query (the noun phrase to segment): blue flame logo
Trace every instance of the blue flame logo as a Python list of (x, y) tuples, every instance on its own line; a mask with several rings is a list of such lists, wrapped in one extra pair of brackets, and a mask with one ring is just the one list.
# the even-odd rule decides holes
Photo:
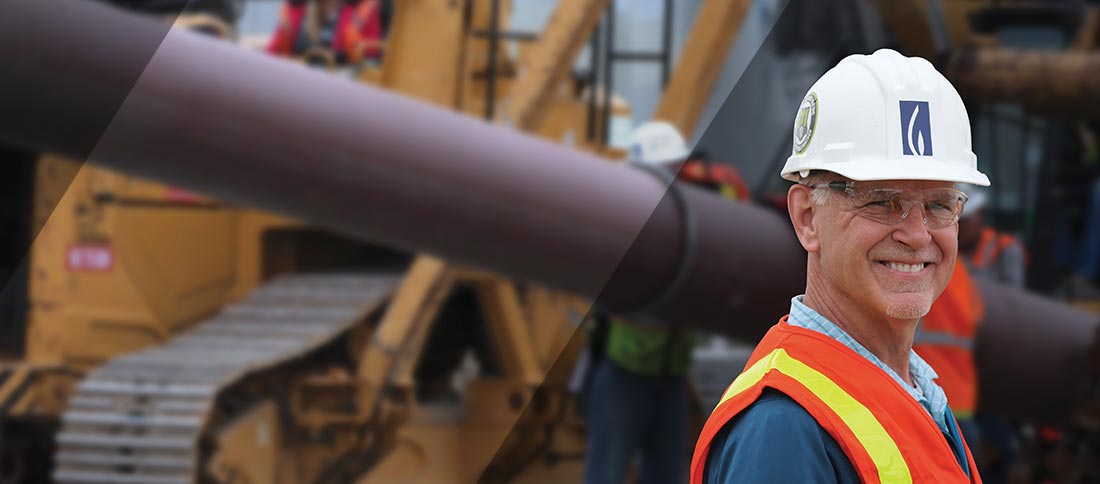
[(913, 101), (899, 100), (902, 134), (902, 146), (904, 155), (932, 156), (933, 154), (929, 108), (929, 103), (925, 101)]

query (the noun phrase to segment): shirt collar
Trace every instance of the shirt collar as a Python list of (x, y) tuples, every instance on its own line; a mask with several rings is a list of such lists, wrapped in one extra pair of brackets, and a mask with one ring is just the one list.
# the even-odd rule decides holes
[(909, 359), (910, 373), (917, 388), (907, 384), (896, 372), (838, 326), (802, 302), (804, 295), (799, 295), (792, 299), (790, 314), (787, 323), (794, 326), (819, 332), (840, 342), (877, 366), (889, 375), (920, 404), (928, 411), (942, 431), (947, 431), (947, 422), (946, 413), (948, 409), (946, 396), (942, 388), (933, 381), (939, 377), (931, 366), (911, 349)]

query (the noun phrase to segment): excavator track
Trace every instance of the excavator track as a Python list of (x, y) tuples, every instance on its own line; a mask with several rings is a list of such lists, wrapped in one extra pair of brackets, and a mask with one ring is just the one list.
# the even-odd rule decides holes
[(307, 354), (335, 339), (381, 306), (397, 285), (399, 275), (339, 275), (284, 275), (253, 291), (248, 297), (159, 346), (118, 357), (89, 373), (79, 386), (62, 418), (62, 427), (56, 439), (57, 449), (53, 478), (57, 483), (164, 484), (189, 484), (198, 481), (201, 471), (200, 440), (208, 428), (219, 394), (247, 376)]

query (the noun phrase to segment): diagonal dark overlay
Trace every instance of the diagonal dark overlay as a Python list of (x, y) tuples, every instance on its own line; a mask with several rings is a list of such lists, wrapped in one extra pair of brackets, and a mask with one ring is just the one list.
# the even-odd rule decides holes
[[(770, 326), (804, 284), (804, 259), (785, 218), (755, 206), (729, 202), (696, 188), (669, 185), (653, 175), (423, 103), (200, 36), (87, 1), (65, 0), (16, 0), (0, 19), (0, 44), (26, 47), (0, 51), (0, 64), (13, 67), (0, 78), (0, 139), (26, 151), (49, 150), (200, 192), (227, 201), (295, 217), (354, 238), (425, 253), (589, 297), (609, 312), (647, 312), (631, 316), (717, 331), (749, 341)], [(1045, 348), (1078, 348), (1087, 337), (1049, 341), (1039, 332), (1012, 350), (1019, 355)], [(786, 9), (746, 72), (768, 68), (777, 27), (787, 23)], [(1068, 388), (1073, 375), (1063, 369), (1042, 381), (1042, 390)], [(1020, 385), (1014, 370), (1004, 393), (1016, 397), (1024, 391), (1056, 400), (1051, 394)], [(757, 94), (738, 81), (723, 110)], [(712, 123), (702, 143), (729, 134)], [(810, 41), (835, 35), (828, 27), (810, 30)], [(570, 369), (559, 359), (547, 384)], [(485, 475), (483, 481), (507, 480), (508, 476)], [(1006, 312), (1017, 310), (1009, 304), (995, 306)], [(1045, 320), (1069, 319), (1051, 312)], [(1051, 368), (1066, 359), (1048, 358)]]
[[(129, 54), (113, 56), (113, 63), (98, 66), (96, 77), (74, 74), (87, 66), (90, 58), (81, 29), (70, 27), (75, 23), (105, 22), (118, 13), (115, 8), (94, 9), (92, 15), (85, 17), (83, 5), (93, 0), (74, 0), (62, 1), (14, 0), (15, 5), (6, 5), (7, 12), (0, 19), (0, 35), (8, 53), (0, 79), (0, 148), (3, 165), (4, 210), (0, 222), (5, 237), (0, 246), (0, 277), (5, 282), (0, 297), (0, 352), (17, 358), (23, 353), (29, 304), (29, 249), (60, 198), (36, 197), (34, 192), (38, 149), (46, 139), (63, 140), (64, 154), (80, 166), (89, 157), (162, 42), (174, 21), (187, 7), (187, 1), (160, 2), (156, 14), (160, 21), (147, 23), (138, 29), (114, 32), (112, 43), (100, 47)], [(68, 187), (78, 170), (49, 173), (56, 186)], [(44, 90), (54, 94), (44, 99), (27, 94)], [(46, 36), (29, 34), (28, 29), (50, 31)], [(49, 44), (26, 48), (27, 42), (44, 42)], [(32, 3), (42, 3), (36, 8), (18, 8)], [(54, 113), (74, 113), (70, 115), (51, 115)]]
[[(783, 253), (780, 248), (796, 244), (788, 227), (766, 214), (744, 213), (735, 220), (725, 218), (704, 220), (701, 214), (716, 212), (704, 206), (710, 204), (728, 204), (718, 197), (678, 182), (670, 187), (665, 181), (666, 191), (629, 247), (606, 279), (585, 320), (591, 319), (597, 311), (634, 316), (638, 319), (686, 324), (707, 321), (710, 328), (743, 341), (755, 341), (771, 326), (804, 279), (804, 259), (772, 260), (757, 254)], [(555, 456), (549, 448), (554, 429), (544, 423), (561, 417), (549, 414), (571, 410), (551, 404), (551, 394), (563, 395), (575, 363), (574, 355), (563, 352), (552, 364), (543, 383), (521, 412), (517, 422), (478, 481), (488, 483), (510, 482), (533, 459), (567, 459), (581, 456)], [(764, 41), (753, 53), (742, 75), (730, 89), (716, 118), (723, 117), (723, 111), (746, 109), (758, 95), (760, 86), (742, 82), (769, 68), (779, 54), (780, 37), (804, 21), (789, 2), (780, 2), (774, 24), (769, 26)], [(696, 247), (699, 240), (732, 240), (728, 238), (699, 237), (694, 240), (681, 240), (674, 249), (684, 255), (676, 262), (689, 264), (688, 278), (677, 281), (677, 267), (652, 264), (659, 259), (653, 250), (670, 249), (654, 242), (673, 212), (682, 212), (678, 229), (685, 234), (695, 231), (719, 231), (744, 241), (741, 247)], [(618, 289), (640, 278), (661, 280), (679, 286), (671, 288), (672, 293), (707, 293), (706, 299), (725, 302), (698, 306), (667, 304), (668, 286), (630, 301), (617, 297), (624, 292)], [(507, 451), (512, 442), (523, 440), (521, 434), (538, 434), (545, 446)], [(755, 280), (773, 273), (782, 275), (782, 280), (763, 291), (753, 289)], [(728, 135), (707, 124), (699, 144), (703, 145)], [(568, 346), (575, 346), (586, 337), (581, 326), (572, 336)], [(738, 266), (738, 271), (719, 276), (711, 271)], [(721, 328), (713, 326), (722, 321), (728, 323)], [(654, 305), (655, 299), (666, 299)], [(730, 369), (732, 377), (738, 369)]]

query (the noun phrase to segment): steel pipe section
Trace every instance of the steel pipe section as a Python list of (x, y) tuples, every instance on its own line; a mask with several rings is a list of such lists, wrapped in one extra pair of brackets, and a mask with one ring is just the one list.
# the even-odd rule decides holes
[(986, 314), (976, 338), (975, 356), (980, 372), (979, 408), (1006, 415), (1061, 424), (1071, 416), (1074, 406), (1082, 401), (1089, 389), (1086, 384), (1097, 369), (1089, 366), (1089, 351), (1096, 343), (1098, 317), (1060, 302), (1015, 288), (979, 280)]
[[(32, 149), (56, 151), (130, 173), (178, 185), (227, 200), (284, 214), (368, 240), (429, 253), (587, 295), (598, 296), (611, 307), (634, 306), (661, 292), (680, 266), (684, 230), (679, 201), (663, 198), (668, 184), (646, 173), (520, 133), (206, 37), (179, 30), (98, 3), (69, 0), (17, 1), (0, 22), (0, 41), (28, 46), (0, 54), (10, 70), (0, 78), (0, 97), (6, 112), (0, 121), (0, 139)], [(772, 263), (767, 251), (795, 247), (790, 231), (753, 206), (728, 204), (690, 187), (684, 191), (699, 230), (694, 269), (662, 313), (699, 325), (711, 318), (728, 324), (725, 312), (716, 317), (712, 308), (757, 306), (771, 292), (790, 294), (781, 276), (739, 287), (746, 277), (722, 270), (724, 263), (766, 274)], [(130, 90), (118, 107), (97, 101)], [(723, 283), (715, 288), (707, 279), (721, 272)], [(107, 129), (86, 120), (112, 119)], [(615, 282), (603, 290), (614, 270)], [(141, 72), (131, 68), (148, 60)]]
[(989, 47), (962, 49), (951, 56), (945, 70), (945, 74), (968, 102), (994, 103), (999, 102), (1017, 102), (1035, 113), (1094, 120), (1100, 118), (1100, 99), (1094, 94), (1100, 90), (1100, 53), (1079, 51), (1044, 51)]
[[(651, 174), (419, 102), (181, 30), (86, 0), (15, 0), (0, 18), (0, 45), (25, 47), (0, 51), (5, 72), (0, 81), (0, 140), (30, 149), (54, 151), (243, 204), (295, 217), (357, 238), (430, 254), (593, 297), (610, 308), (639, 308), (659, 297), (663, 304), (645, 309), (659, 320), (719, 331), (744, 340), (756, 339), (787, 310), (790, 297), (805, 290), (805, 257), (785, 217), (755, 206), (732, 203), (691, 187), (667, 191), (667, 183)], [(1095, 323), (1061, 305), (985, 284), (989, 318), (979, 340), (985, 404), (1018, 412), (1014, 416), (1035, 417), (1045, 401), (1074, 399), (1071, 371)], [(1049, 360), (1022, 368), (1011, 355), (1046, 356)]]

